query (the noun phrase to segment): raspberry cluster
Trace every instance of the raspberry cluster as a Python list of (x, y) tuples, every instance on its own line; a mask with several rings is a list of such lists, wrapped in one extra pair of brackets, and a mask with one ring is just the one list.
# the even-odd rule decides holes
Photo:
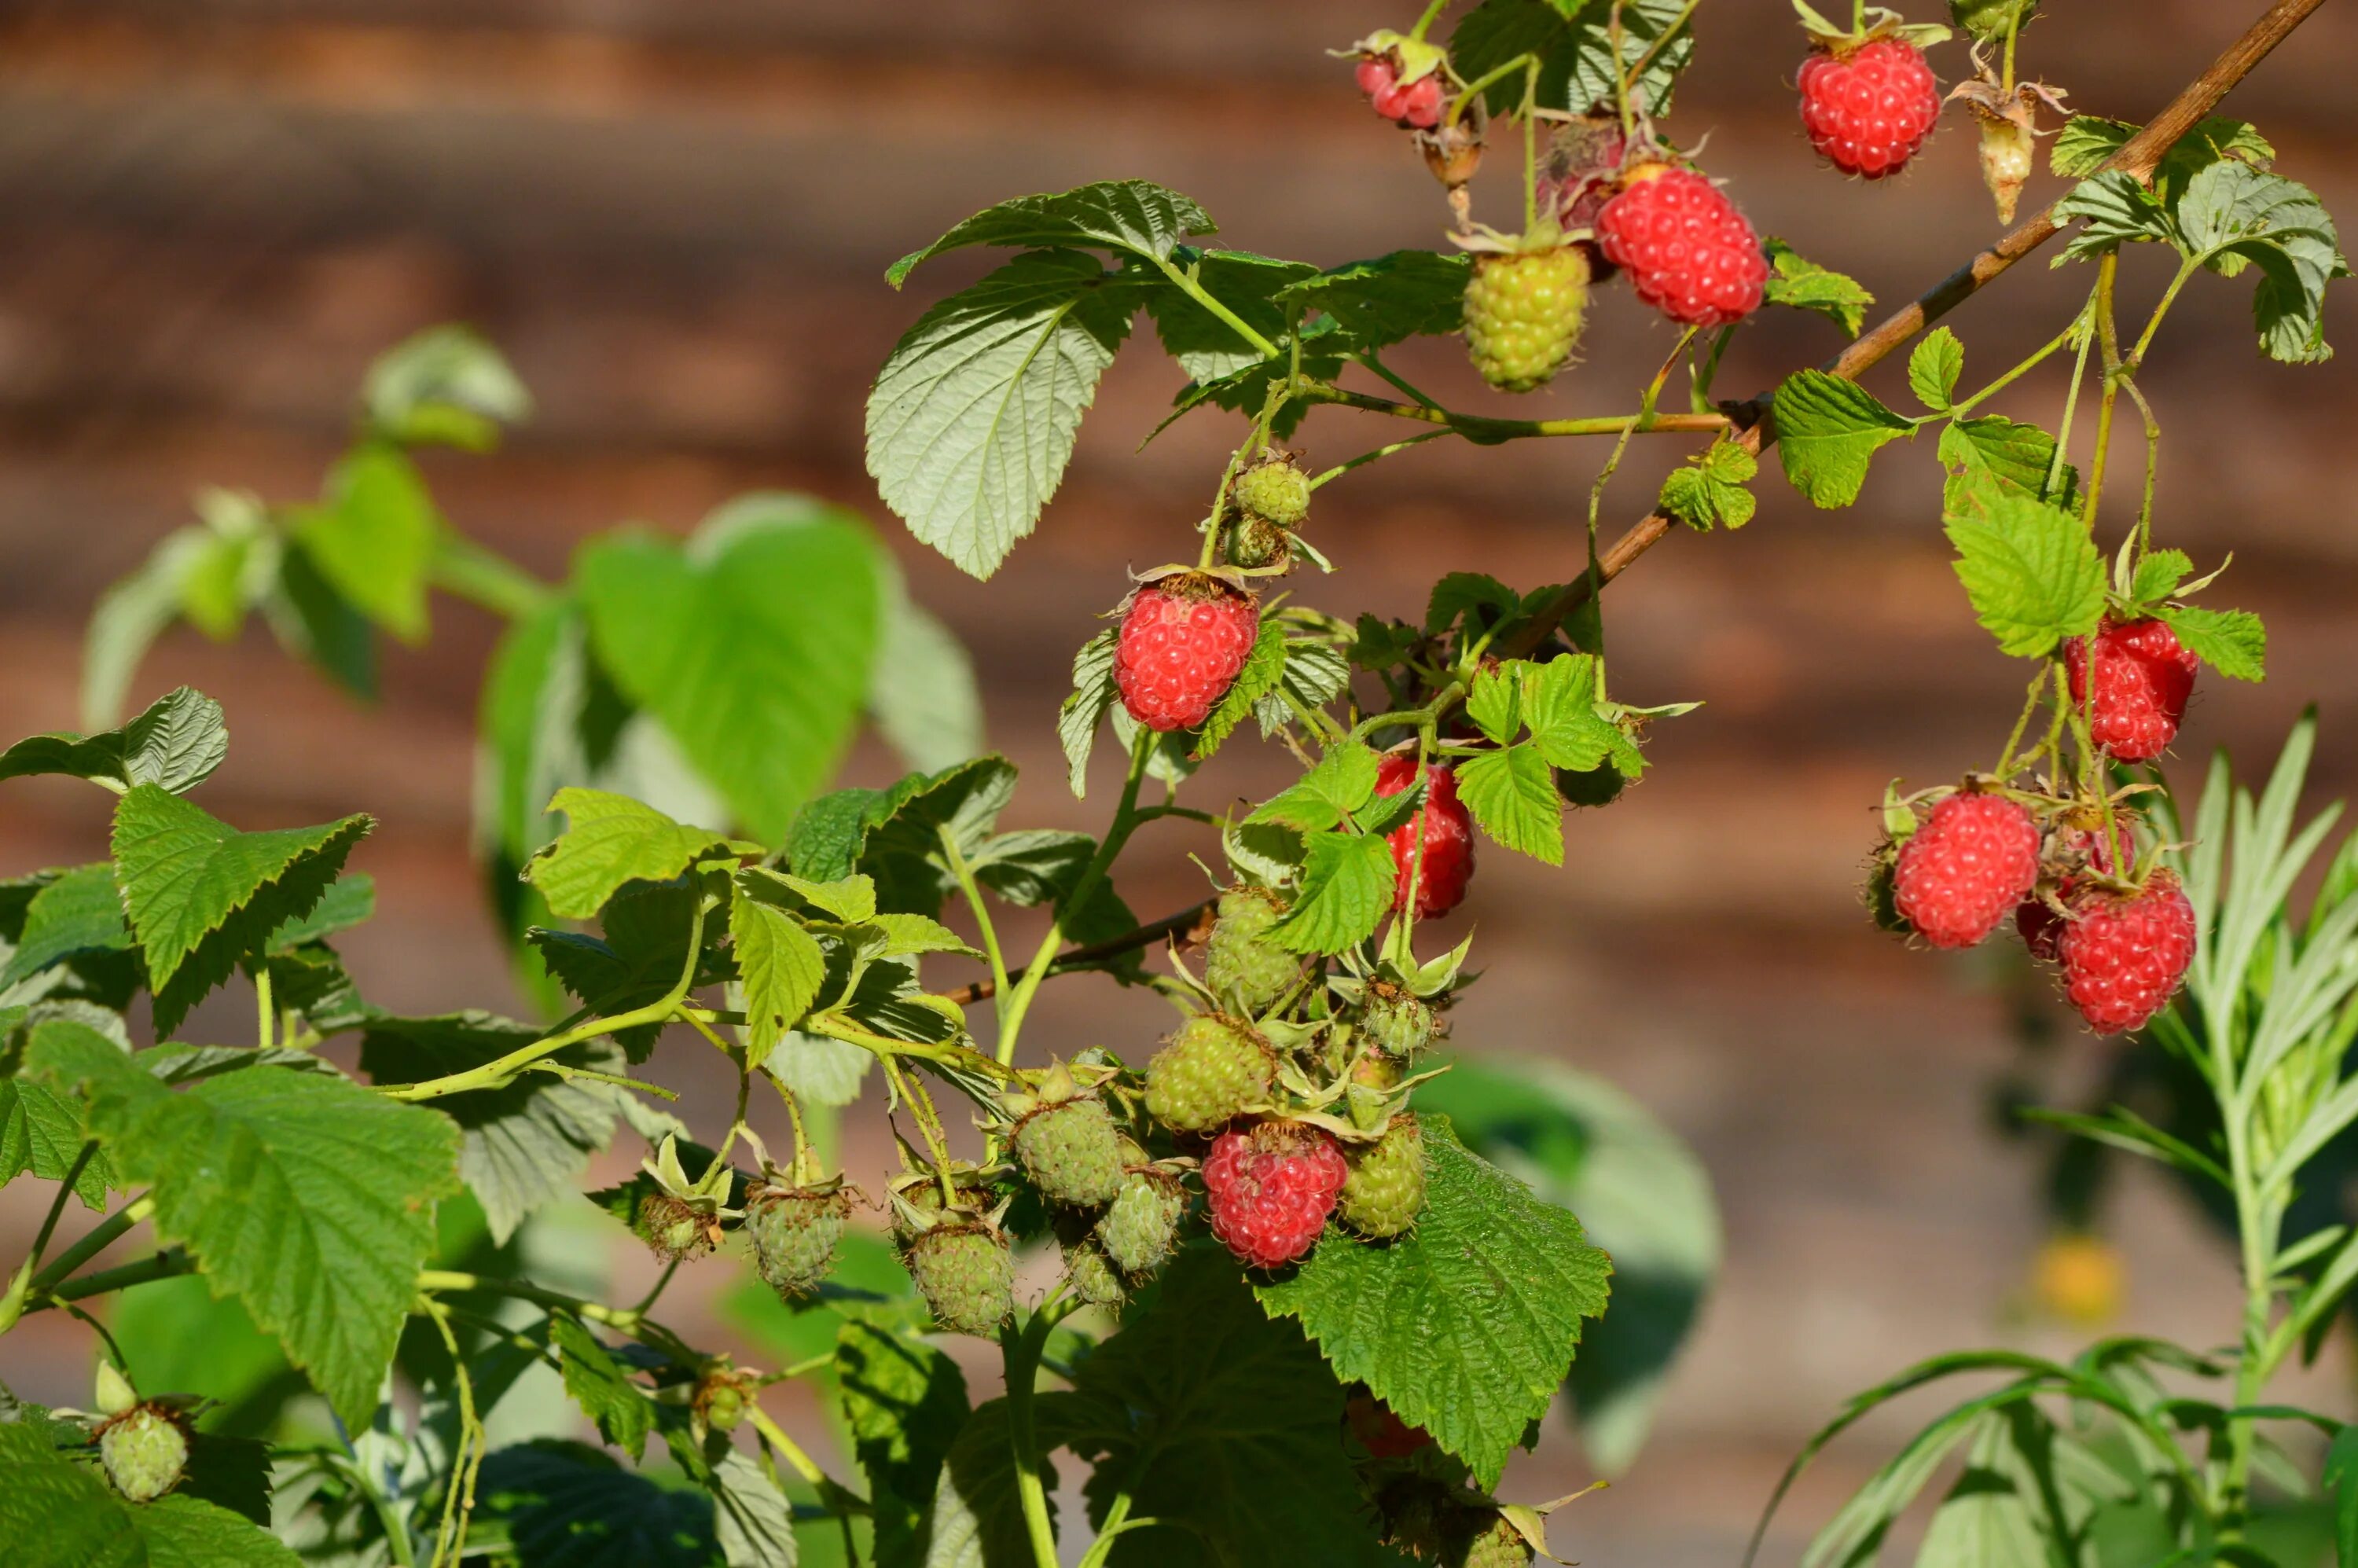
[(1403, 83), (1400, 62), (1394, 55), (1385, 54), (1362, 57), (1356, 69), (1354, 79), (1379, 115), (1404, 127), (1427, 130), (1438, 124), (1444, 100), (1444, 83), (1436, 70)]

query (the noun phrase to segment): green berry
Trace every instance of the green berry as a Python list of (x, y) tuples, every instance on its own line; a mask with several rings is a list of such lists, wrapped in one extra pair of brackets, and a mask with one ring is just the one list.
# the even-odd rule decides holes
[(1153, 1168), (1141, 1166), (1126, 1172), (1120, 1190), (1097, 1224), (1096, 1238), (1110, 1260), (1132, 1278), (1155, 1269), (1172, 1251), (1187, 1199), (1177, 1179)]
[(1383, 1050), (1398, 1057), (1408, 1058), (1431, 1044), (1436, 1032), (1436, 1018), (1430, 1003), (1389, 982), (1377, 981), (1368, 986), (1363, 1000), (1361, 1028)]
[(756, 1267), (763, 1279), (788, 1303), (810, 1295), (830, 1273), (850, 1206), (849, 1195), (840, 1190), (759, 1186), (749, 1196), (745, 1223)]
[(1471, 1541), (1461, 1562), (1463, 1568), (1526, 1568), (1535, 1561), (1534, 1550), (1503, 1514), (1494, 1515), (1491, 1520)]
[(1346, 1156), (1349, 1167), (1341, 1190), (1337, 1213), (1345, 1223), (1367, 1237), (1385, 1239), (1411, 1229), (1425, 1203), (1426, 1159), (1419, 1124), (1412, 1114), (1396, 1115), (1380, 1140), (1372, 1145), (1362, 1145)]
[(1120, 1137), (1109, 1109), (1101, 1099), (1092, 1096), (1053, 1101), (1031, 1112), (1015, 1124), (1011, 1144), (1031, 1181), (1050, 1202), (1075, 1207), (1092, 1207), (1111, 1200), (1121, 1184), (1122, 1163)]
[(1235, 523), (1230, 537), (1228, 557), (1235, 566), (1257, 569), (1274, 566), (1289, 557), (1292, 551), (1292, 536), (1284, 528), (1263, 518), (1247, 514)]
[(740, 1370), (724, 1364), (710, 1367), (697, 1384), (692, 1407), (712, 1430), (726, 1433), (737, 1428), (752, 1404), (760, 1381), (758, 1375), (749, 1370)]
[(913, 1238), (904, 1253), (904, 1263), (939, 1325), (948, 1331), (990, 1337), (1013, 1313), (1012, 1267), (1006, 1236), (987, 1224), (939, 1223)]
[(1271, 893), (1256, 888), (1236, 887), (1222, 893), (1217, 904), (1217, 915), (1207, 941), (1205, 960), (1206, 980), (1214, 992), (1248, 1013), (1260, 1013), (1295, 984), (1301, 973), (1302, 958), (1270, 941), (1268, 933), (1284, 914), (1283, 904)]
[(1580, 333), (1589, 276), (1587, 264), (1577, 247), (1565, 245), (1542, 250), (1477, 255), (1464, 297), (1464, 330), (1474, 365), (1491, 386), (1509, 392), (1528, 392), (1548, 382), (1569, 358)]
[(1118, 1308), (1126, 1298), (1126, 1287), (1109, 1259), (1098, 1245), (1086, 1241), (1067, 1248), (1064, 1254), (1067, 1281), (1075, 1297), (1094, 1306)]
[(168, 1492), (181, 1477), (189, 1454), (189, 1439), (178, 1415), (155, 1404), (141, 1404), (109, 1422), (101, 1431), (99, 1442), (103, 1468), (118, 1492), (132, 1502), (147, 1502)]
[(1189, 1019), (1149, 1064), (1145, 1100), (1151, 1115), (1177, 1132), (1200, 1132), (1216, 1129), (1269, 1096), (1275, 1068), (1268, 1044), (1244, 1023), (1217, 1014), (1204, 1014)]
[(1237, 477), (1232, 496), (1242, 512), (1287, 530), (1297, 529), (1307, 517), (1312, 493), (1306, 475), (1290, 460), (1280, 459), (1254, 465)]
[(654, 1192), (640, 1201), (633, 1228), (659, 1260), (665, 1262), (695, 1259), (712, 1249), (711, 1220), (687, 1201), (667, 1193)]

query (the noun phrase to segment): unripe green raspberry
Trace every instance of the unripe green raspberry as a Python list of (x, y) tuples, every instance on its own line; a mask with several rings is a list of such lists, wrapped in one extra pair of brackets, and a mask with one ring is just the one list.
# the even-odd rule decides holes
[(1292, 460), (1281, 458), (1250, 466), (1236, 479), (1232, 496), (1242, 512), (1289, 530), (1297, 529), (1307, 517), (1312, 495), (1308, 479)]
[(937, 1225), (914, 1238), (904, 1251), (904, 1263), (939, 1325), (947, 1331), (992, 1336), (1013, 1312), (1012, 1269), (1006, 1236), (986, 1224), (950, 1223)]
[(148, 1502), (168, 1492), (180, 1480), (189, 1454), (189, 1440), (181, 1417), (168, 1409), (153, 1403), (139, 1405), (108, 1422), (99, 1433), (101, 1458), (107, 1476), (121, 1495), (133, 1502)]
[(1229, 560), (1236, 566), (1256, 569), (1275, 566), (1288, 557), (1292, 551), (1292, 535), (1283, 528), (1260, 517), (1244, 515), (1238, 520), (1231, 533), (1228, 552)]
[(1395, 1115), (1380, 1141), (1371, 1145), (1361, 1145), (1346, 1155), (1348, 1167), (1336, 1208), (1343, 1222), (1366, 1236), (1380, 1239), (1399, 1235), (1412, 1227), (1423, 1206), (1426, 1188), (1426, 1159), (1419, 1125), (1412, 1114)]
[(814, 1292), (830, 1273), (850, 1206), (849, 1195), (838, 1189), (764, 1186), (756, 1186), (748, 1198), (744, 1227), (751, 1240), (756, 1268), (763, 1280), (789, 1304)]
[(724, 1362), (709, 1367), (700, 1378), (693, 1397), (692, 1407), (710, 1429), (724, 1433), (735, 1430), (753, 1403), (761, 1381), (757, 1373), (728, 1366)]
[(1216, 1013), (1191, 1017), (1149, 1064), (1145, 1101), (1152, 1116), (1176, 1131), (1197, 1132), (1214, 1130), (1268, 1098), (1274, 1073), (1274, 1059), (1267, 1044), (1246, 1024)]
[(1075, 1297), (1090, 1304), (1109, 1308), (1119, 1308), (1128, 1294), (1122, 1280), (1105, 1252), (1093, 1242), (1084, 1241), (1065, 1249), (1064, 1256), (1067, 1281)]
[(1360, 1027), (1379, 1047), (1397, 1057), (1409, 1058), (1431, 1044), (1436, 1031), (1435, 1014), (1430, 1004), (1404, 989), (1388, 982), (1379, 981), (1368, 984), (1364, 996)]
[(1278, 946), (1268, 935), (1284, 913), (1282, 903), (1271, 892), (1249, 887), (1234, 887), (1224, 892), (1217, 902), (1217, 916), (1206, 944), (1205, 980), (1214, 992), (1248, 1013), (1258, 1013), (1278, 1000), (1298, 979), (1302, 968), (1301, 957)]
[(633, 1228), (659, 1260), (666, 1263), (698, 1258), (713, 1249), (712, 1219), (689, 1203), (668, 1193), (655, 1192), (645, 1196), (639, 1205)]
[(1578, 246), (1563, 245), (1541, 250), (1476, 255), (1464, 297), (1464, 331), (1474, 365), (1490, 385), (1509, 392), (1529, 392), (1548, 382), (1569, 358), (1580, 332), (1590, 270)]
[(1463, 1568), (1528, 1568), (1535, 1560), (1534, 1550), (1501, 1513), (1494, 1516), (1489, 1523), (1474, 1538), (1462, 1560)]
[(1172, 1251), (1187, 1198), (1178, 1180), (1161, 1171), (1141, 1165), (1126, 1172), (1120, 1189), (1098, 1223), (1095, 1238), (1113, 1262), (1134, 1279), (1159, 1266)]
[(1121, 1184), (1122, 1163), (1120, 1137), (1109, 1109), (1100, 1098), (1092, 1096), (1053, 1101), (1027, 1114), (1014, 1125), (1011, 1145), (1031, 1181), (1050, 1202), (1075, 1207), (1090, 1207), (1110, 1201)]

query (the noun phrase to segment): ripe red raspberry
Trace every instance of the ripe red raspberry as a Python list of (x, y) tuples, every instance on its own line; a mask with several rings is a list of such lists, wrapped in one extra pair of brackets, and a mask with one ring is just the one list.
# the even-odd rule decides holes
[(1681, 324), (1713, 327), (1737, 322), (1760, 305), (1769, 268), (1756, 232), (1732, 202), (1700, 173), (1656, 163), (1633, 171), (1625, 189), (1601, 208), (1595, 226), (1606, 260), (1628, 271), (1638, 297)]
[[(2148, 761), (2161, 754), (2176, 738), (2199, 666), (2197, 656), (2181, 646), (2170, 626), (2158, 619), (2119, 622), (2108, 616), (2093, 637), (2093, 697), (2089, 715), (2091, 738), (2097, 747), (2121, 762)], [(2090, 638), (2073, 638), (2063, 643), (2063, 653), (2073, 701), (2089, 704)]]
[(1963, 948), (1980, 943), (2032, 891), (2038, 878), (2040, 833), (2027, 809), (1995, 795), (1958, 794), (1942, 800), (1900, 849), (1893, 872), (1896, 911), (1934, 947)]
[(1303, 1123), (1266, 1121), (1223, 1133), (1215, 1141), (1201, 1168), (1211, 1232), (1241, 1260), (1261, 1269), (1275, 1269), (1306, 1255), (1321, 1235), (1349, 1172), (1335, 1138), (1322, 1130)]
[(1803, 63), (1798, 76), (1802, 123), (1816, 151), (1842, 171), (1874, 181), (1899, 172), (1936, 126), (1942, 104), (1938, 85), (1920, 50), (1901, 39), (1886, 37), (1846, 53), (1817, 51)]
[(1406, 1423), (1387, 1405), (1367, 1393), (1352, 1395), (1346, 1403), (1346, 1421), (1351, 1434), (1378, 1460), (1401, 1458), (1431, 1445), (1433, 1438), (1422, 1429)]
[(1405, 126), (1427, 130), (1438, 124), (1443, 100), (1443, 82), (1437, 70), (1407, 83), (1400, 82), (1397, 65), (1388, 56), (1369, 56), (1359, 60), (1355, 73), (1357, 85), (1379, 115)]
[[(1470, 815), (1458, 799), (1454, 772), (1437, 763), (1426, 767), (1427, 795), (1418, 812), (1387, 836), (1398, 876), (1394, 910), (1406, 909), (1412, 880), (1415, 883), (1418, 919), (1433, 919), (1446, 914), (1463, 901), (1474, 871), (1475, 849)], [(1412, 756), (1399, 752), (1382, 759), (1375, 789), (1378, 796), (1392, 796), (1410, 787), (1416, 771)], [(1422, 837), (1422, 864), (1418, 868), (1419, 834)]]
[(1124, 705), (1134, 719), (1158, 731), (1191, 729), (1202, 724), (1230, 687), (1254, 643), (1259, 627), (1258, 601), (1214, 578), (1197, 573), (1182, 573), (1141, 587), (1133, 598), (1120, 630), (1115, 676)]
[(2174, 874), (2160, 871), (2137, 892), (2125, 896), (2093, 892), (2073, 903), (2073, 915), (2058, 940), (2067, 997), (2091, 1028), (2099, 1034), (2121, 1034), (2143, 1027), (2174, 996), (2196, 952), (2197, 932), (2193, 908)]

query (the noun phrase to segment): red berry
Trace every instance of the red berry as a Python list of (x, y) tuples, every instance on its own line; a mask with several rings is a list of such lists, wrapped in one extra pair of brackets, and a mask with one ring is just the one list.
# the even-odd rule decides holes
[[(1463, 901), (1474, 871), (1475, 849), (1470, 815), (1458, 798), (1454, 772), (1439, 763), (1426, 767), (1427, 795), (1418, 812), (1390, 832), (1387, 838), (1398, 872), (1394, 910), (1406, 909), (1412, 881), (1415, 884), (1418, 919), (1433, 919), (1448, 913)], [(1415, 760), (1403, 752), (1384, 757), (1379, 767), (1375, 794), (1388, 798), (1410, 787), (1415, 774)], [(1422, 838), (1422, 864), (1418, 868), (1419, 835)]]
[(1963, 948), (1980, 943), (2034, 889), (2039, 872), (2039, 833), (2028, 810), (1996, 795), (1959, 794), (1939, 802), (1925, 823), (1901, 847), (1894, 871), (1894, 900), (1898, 914), (1934, 947)]
[(1675, 321), (1694, 326), (1725, 326), (1741, 319), (1760, 305), (1769, 268), (1756, 232), (1733, 203), (1702, 174), (1665, 165), (1650, 165), (1633, 174), (1631, 183), (1599, 210), (1595, 226), (1606, 260), (1628, 271), (1638, 296)]
[(1381, 1460), (1404, 1457), (1432, 1444), (1433, 1439), (1423, 1429), (1408, 1424), (1387, 1405), (1367, 1394), (1356, 1394), (1347, 1400), (1346, 1418), (1349, 1430), (1373, 1458)]
[(1322, 1130), (1303, 1123), (1264, 1121), (1243, 1130), (1225, 1132), (1215, 1141), (1201, 1167), (1211, 1231), (1240, 1260), (1263, 1269), (1276, 1269), (1306, 1254), (1321, 1235), (1348, 1173), (1347, 1163), (1334, 1138)]
[(2090, 1027), (2100, 1034), (2119, 1034), (2143, 1027), (2174, 996), (2196, 952), (2197, 932), (2193, 908), (2175, 876), (2165, 871), (2157, 872), (2142, 890), (2125, 896), (2094, 892), (2074, 903), (2073, 914), (2058, 939), (2067, 997)]
[(2181, 646), (2170, 626), (2158, 619), (2119, 622), (2107, 616), (2093, 640), (2093, 699), (2089, 699), (2091, 638), (2066, 640), (2063, 651), (2073, 701), (2089, 704), (2090, 736), (2097, 747), (2121, 762), (2145, 762), (2161, 754), (2176, 738), (2199, 666), (2197, 656)]
[(1200, 726), (1229, 687), (1254, 643), (1259, 625), (1258, 601), (1212, 577), (1187, 572), (1144, 586), (1135, 594), (1120, 630), (1115, 676), (1124, 705), (1134, 719), (1160, 732)]
[(1396, 72), (1389, 61), (1379, 57), (1362, 58), (1356, 66), (1355, 76), (1359, 92), (1370, 98), (1396, 85)]
[(1846, 54), (1817, 52), (1803, 63), (1798, 76), (1802, 123), (1816, 151), (1842, 171), (1873, 180), (1898, 173), (1935, 128), (1942, 105), (1937, 83), (1920, 50), (1899, 38), (1877, 39)]
[(1399, 119), (1408, 126), (1429, 129), (1438, 124), (1443, 102), (1442, 83), (1438, 74), (1433, 73), (1419, 79), (1404, 90)]

